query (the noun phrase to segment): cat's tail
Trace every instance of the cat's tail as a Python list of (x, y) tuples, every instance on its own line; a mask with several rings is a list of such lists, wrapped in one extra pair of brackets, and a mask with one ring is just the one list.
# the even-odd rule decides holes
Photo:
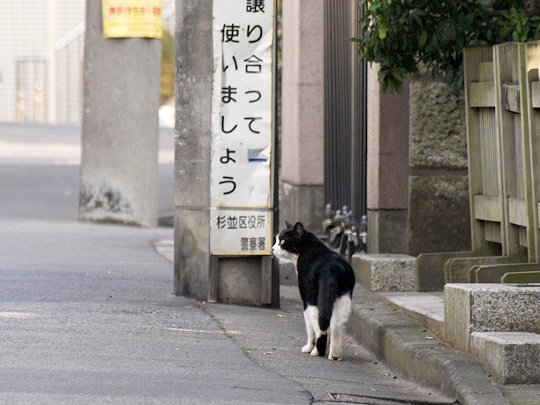
[(316, 346), (320, 357), (321, 356), (325, 356), (328, 337), (327, 336), (333, 311), (334, 303), (337, 297), (337, 289), (332, 285), (321, 286), (319, 289), (318, 304), (319, 314), (318, 319), (319, 327), (321, 331), (321, 336), (316, 341)]
[(326, 332), (316, 339), (316, 343), (315, 345), (317, 349), (318, 353), (319, 356), (324, 357), (326, 353), (327, 341), (328, 336)]

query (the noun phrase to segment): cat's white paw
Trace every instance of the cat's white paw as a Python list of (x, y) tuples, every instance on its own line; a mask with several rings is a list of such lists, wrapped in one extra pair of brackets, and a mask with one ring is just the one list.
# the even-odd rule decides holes
[(317, 348), (315, 347), (314, 347), (310, 354), (312, 355), (310, 356), (318, 356), (319, 354), (319, 352)]
[(302, 347), (301, 351), (304, 353), (308, 353), (312, 351), (314, 347), (314, 345), (312, 344), (306, 344), (306, 345)]
[(329, 360), (340, 361), (344, 360), (342, 359), (344, 358), (340, 355), (330, 354), (328, 357)]

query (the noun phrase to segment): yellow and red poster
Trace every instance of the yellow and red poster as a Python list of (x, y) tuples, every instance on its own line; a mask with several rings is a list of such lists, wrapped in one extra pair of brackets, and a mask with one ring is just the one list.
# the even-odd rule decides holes
[(105, 38), (126, 38), (131, 37), (158, 38), (162, 38), (163, 22), (162, 18), (163, 4), (163, 0), (102, 0), (103, 29)]

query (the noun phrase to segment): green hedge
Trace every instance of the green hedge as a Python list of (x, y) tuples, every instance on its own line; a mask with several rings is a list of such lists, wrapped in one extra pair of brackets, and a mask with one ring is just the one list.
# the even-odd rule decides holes
[(360, 6), (365, 8), (360, 23), (362, 27), (362, 37), (352, 39), (358, 43), (360, 55), (363, 59), (380, 64), (379, 79), (385, 90), (399, 90), (407, 74), (418, 72), (420, 65), (435, 76), (442, 76), (454, 92), (459, 92), (463, 85), (463, 48), (484, 45), (491, 45), (509, 41), (523, 42), (540, 38), (540, 18), (537, 14), (538, 10), (538, 1), (497, 0), (490, 2), (481, 2), (469, 0), (436, 1), (432, 0), (360, 0)]

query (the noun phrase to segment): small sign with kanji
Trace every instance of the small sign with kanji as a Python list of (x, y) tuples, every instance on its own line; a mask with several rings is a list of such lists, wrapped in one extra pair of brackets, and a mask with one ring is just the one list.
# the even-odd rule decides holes
[(103, 33), (105, 38), (126, 38), (131, 37), (158, 38), (162, 37), (163, 24), (162, 17), (163, 4), (162, 0), (102, 0)]
[(217, 209), (211, 211), (210, 220), (212, 254), (221, 256), (226, 255), (270, 255), (273, 243), (272, 238), (272, 221), (271, 212), (267, 210), (235, 210)]

